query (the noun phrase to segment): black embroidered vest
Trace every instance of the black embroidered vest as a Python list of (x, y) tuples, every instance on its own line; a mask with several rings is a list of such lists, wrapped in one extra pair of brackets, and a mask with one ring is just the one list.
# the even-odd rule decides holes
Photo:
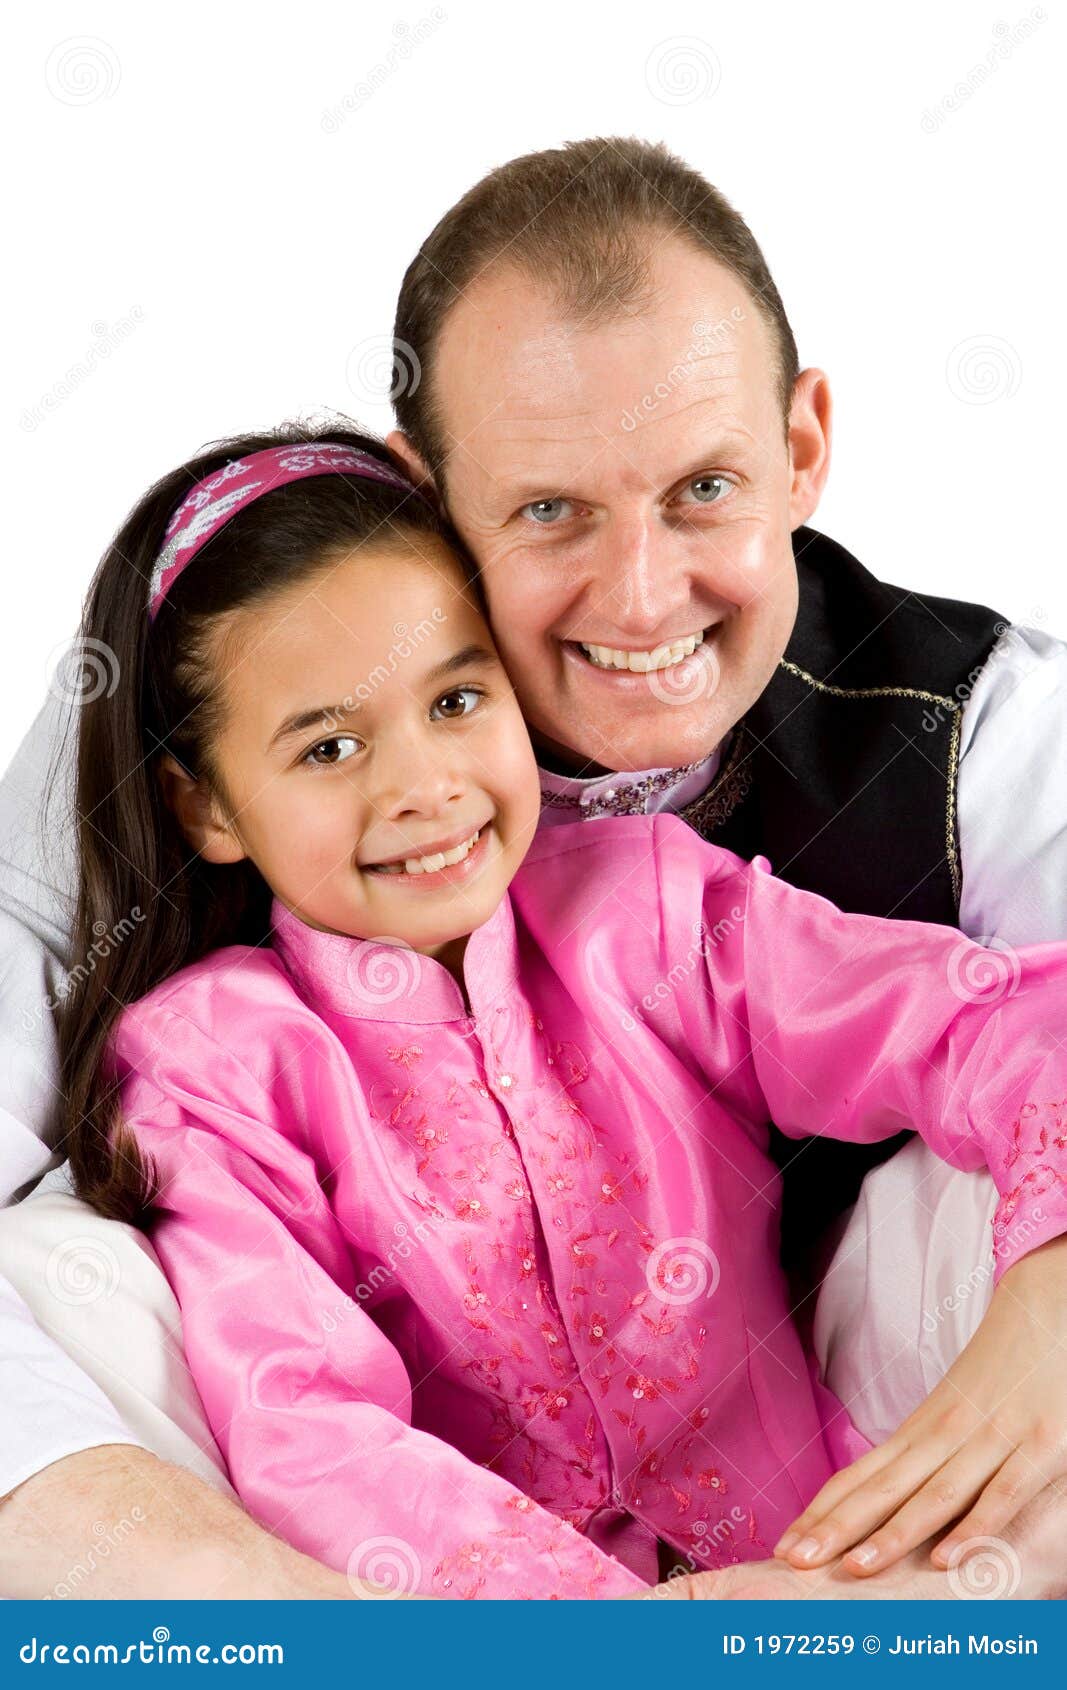
[[(1006, 621), (986, 607), (917, 594), (877, 580), (838, 543), (803, 526), (792, 537), (800, 584), (798, 618), (784, 657), (767, 688), (735, 731), (712, 788), (680, 812), (703, 836), (748, 858), (765, 854), (777, 875), (855, 912), (957, 924), (961, 877), (956, 811), (957, 768), (962, 708)], [(869, 1148), (816, 1139), (800, 1145), (775, 1133), (775, 1155), (784, 1169), (783, 1259), (794, 1264), (856, 1195), (864, 1172), (900, 1147), (903, 1137)]]

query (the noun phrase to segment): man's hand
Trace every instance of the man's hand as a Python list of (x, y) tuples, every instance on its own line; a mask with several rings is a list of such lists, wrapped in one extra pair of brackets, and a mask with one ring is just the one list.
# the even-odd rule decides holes
[(833, 1477), (779, 1542), (774, 1552), (799, 1568), (823, 1567), (847, 1550), (843, 1566), (862, 1578), (890, 1566), (955, 1520), (955, 1527), (932, 1548), (933, 1564), (949, 1568), (967, 1541), (1001, 1536), (1024, 1506), (1048, 1487), (1060, 1488), (1067, 1504), (1067, 1240), (1057, 1238), (1014, 1265), (999, 1283), (981, 1326), (937, 1387), (891, 1438)]
[(52, 1464), (0, 1501), (0, 1597), (38, 1599), (54, 1594), (84, 1598), (348, 1599), (381, 1594), (319, 1564), (258, 1527), (238, 1506), (187, 1472), (131, 1445), (108, 1445), (82, 1452)]

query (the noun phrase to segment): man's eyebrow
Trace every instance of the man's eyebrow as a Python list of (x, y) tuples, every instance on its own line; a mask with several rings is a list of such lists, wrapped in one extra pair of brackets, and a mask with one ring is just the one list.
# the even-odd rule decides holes
[[(510, 484), (505, 477), (496, 477), (494, 505), (510, 508), (541, 499), (575, 497), (568, 483), (580, 486), (581, 472), (561, 478), (558, 483), (553, 483), (548, 476), (537, 482), (530, 479), (528, 473), (524, 471)], [(673, 486), (713, 464), (724, 452), (741, 449), (751, 449), (754, 443), (749, 432), (738, 429), (727, 429), (720, 433), (702, 449), (699, 455), (676, 472), (668, 485)]]
[[(291, 738), (320, 723), (344, 719), (356, 713), (360, 706), (351, 697), (336, 704), (313, 707), (287, 717), (277, 728), (268, 745), (268, 751), (281, 741)], [(478, 643), (470, 643), (454, 653), (430, 670), (423, 679), (427, 683), (434, 683), (464, 669), (476, 666), (483, 667), (500, 661), (493, 650)]]

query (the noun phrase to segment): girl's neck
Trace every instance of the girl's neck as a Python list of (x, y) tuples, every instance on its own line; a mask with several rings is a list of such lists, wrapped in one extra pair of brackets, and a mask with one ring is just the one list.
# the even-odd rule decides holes
[(459, 986), (469, 1010), (463, 968), (465, 952), (469, 939), (469, 935), (462, 935), (449, 942), (433, 953), (434, 959), (449, 971)]

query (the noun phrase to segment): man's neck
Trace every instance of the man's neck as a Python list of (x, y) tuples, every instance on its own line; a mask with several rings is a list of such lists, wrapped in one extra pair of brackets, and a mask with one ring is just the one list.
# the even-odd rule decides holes
[(578, 779), (591, 778), (618, 772), (593, 760), (581, 757), (569, 749), (542, 739), (538, 736), (532, 736), (537, 760), (541, 768), (559, 776)]

